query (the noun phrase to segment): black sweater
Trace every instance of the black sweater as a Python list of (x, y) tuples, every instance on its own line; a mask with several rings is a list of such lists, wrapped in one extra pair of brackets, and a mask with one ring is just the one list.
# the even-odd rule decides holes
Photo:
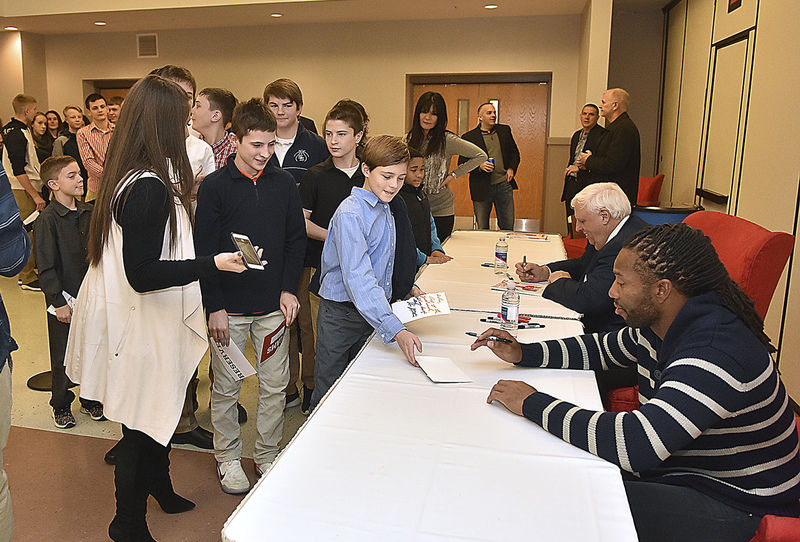
[(223, 309), (232, 314), (266, 314), (280, 309), (280, 292), (285, 291), (296, 294), (306, 248), (305, 222), (298, 190), (292, 176), (269, 163), (255, 183), (238, 170), (233, 154), (224, 167), (208, 175), (201, 184), (198, 192), (195, 229), (195, 247), (198, 255), (207, 255), (236, 250), (230, 237), (232, 232), (247, 235), (253, 244), (263, 249), (262, 259), (268, 262), (264, 270), (247, 270), (240, 274), (221, 274), (201, 280), (204, 305), (209, 313)]
[(164, 234), (169, 218), (169, 211), (166, 187), (161, 180), (154, 177), (142, 177), (123, 191), (114, 210), (115, 218), (122, 228), (123, 236), (123, 263), (127, 280), (135, 291), (142, 293), (188, 284), (203, 277), (217, 276), (217, 272), (212, 255), (191, 260), (160, 260), (164, 239)]

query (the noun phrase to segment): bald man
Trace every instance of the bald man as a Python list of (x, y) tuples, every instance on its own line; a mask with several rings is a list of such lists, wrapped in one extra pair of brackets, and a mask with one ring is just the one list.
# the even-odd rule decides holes
[(586, 151), (579, 156), (575, 163), (581, 169), (591, 172), (595, 178), (617, 183), (624, 191), (632, 205), (636, 204), (638, 189), (638, 182), (641, 156), (639, 131), (627, 112), (630, 96), (626, 91), (620, 88), (612, 88), (603, 93), (600, 108), (600, 115), (606, 119), (606, 134), (596, 152)]

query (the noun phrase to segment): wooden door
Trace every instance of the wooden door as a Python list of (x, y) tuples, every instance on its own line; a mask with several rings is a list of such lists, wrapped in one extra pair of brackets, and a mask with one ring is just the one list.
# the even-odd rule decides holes
[[(413, 89), (413, 99), (407, 117), (411, 118), (417, 100), (424, 92), (431, 91), (439, 92), (447, 103), (448, 129), (459, 135), (477, 125), (477, 109), (480, 104), (493, 100), (498, 100), (498, 122), (510, 126), (521, 155), (521, 160), (516, 179), (520, 189), (515, 192), (515, 218), (542, 219), (542, 210), (547, 122), (548, 83), (458, 83), (454, 84), (414, 84)], [(469, 193), (468, 176), (466, 175), (449, 184), (455, 194), (455, 216), (473, 217), (472, 202)], [(459, 109), (468, 114), (468, 118), (462, 117), (459, 127)], [(455, 168), (456, 158), (450, 168)]]

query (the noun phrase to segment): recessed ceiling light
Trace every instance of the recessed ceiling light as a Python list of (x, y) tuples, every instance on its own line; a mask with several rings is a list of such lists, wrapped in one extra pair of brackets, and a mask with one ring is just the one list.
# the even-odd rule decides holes
[(282, 13), (278, 13), (276, 12), (271, 14), (271, 17), (278, 18), (283, 16), (283, 14)]
[(483, 6), (485, 7), (483, 8), (488, 9), (497, 9), (498, 7), (498, 5), (496, 4), (488, 4)]
[(9, 31), (15, 31), (19, 30), (18, 27), (12, 26), (8, 26), (4, 27), (4, 30)]
[(95, 20), (94, 25), (99, 26), (104, 26), (108, 24), (104, 21), (96, 21)]

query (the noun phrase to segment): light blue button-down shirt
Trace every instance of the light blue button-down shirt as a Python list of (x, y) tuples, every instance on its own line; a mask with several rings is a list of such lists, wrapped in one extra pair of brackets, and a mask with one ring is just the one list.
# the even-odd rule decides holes
[(352, 302), (363, 317), (376, 331), (385, 343), (390, 343), (398, 332), (406, 328), (393, 313), (388, 301), (391, 297), (396, 235), (394, 219), (388, 204), (380, 200), (373, 192), (354, 186), (350, 195), (340, 205), (331, 219), (321, 257), (321, 279), (320, 296), (331, 301)]

